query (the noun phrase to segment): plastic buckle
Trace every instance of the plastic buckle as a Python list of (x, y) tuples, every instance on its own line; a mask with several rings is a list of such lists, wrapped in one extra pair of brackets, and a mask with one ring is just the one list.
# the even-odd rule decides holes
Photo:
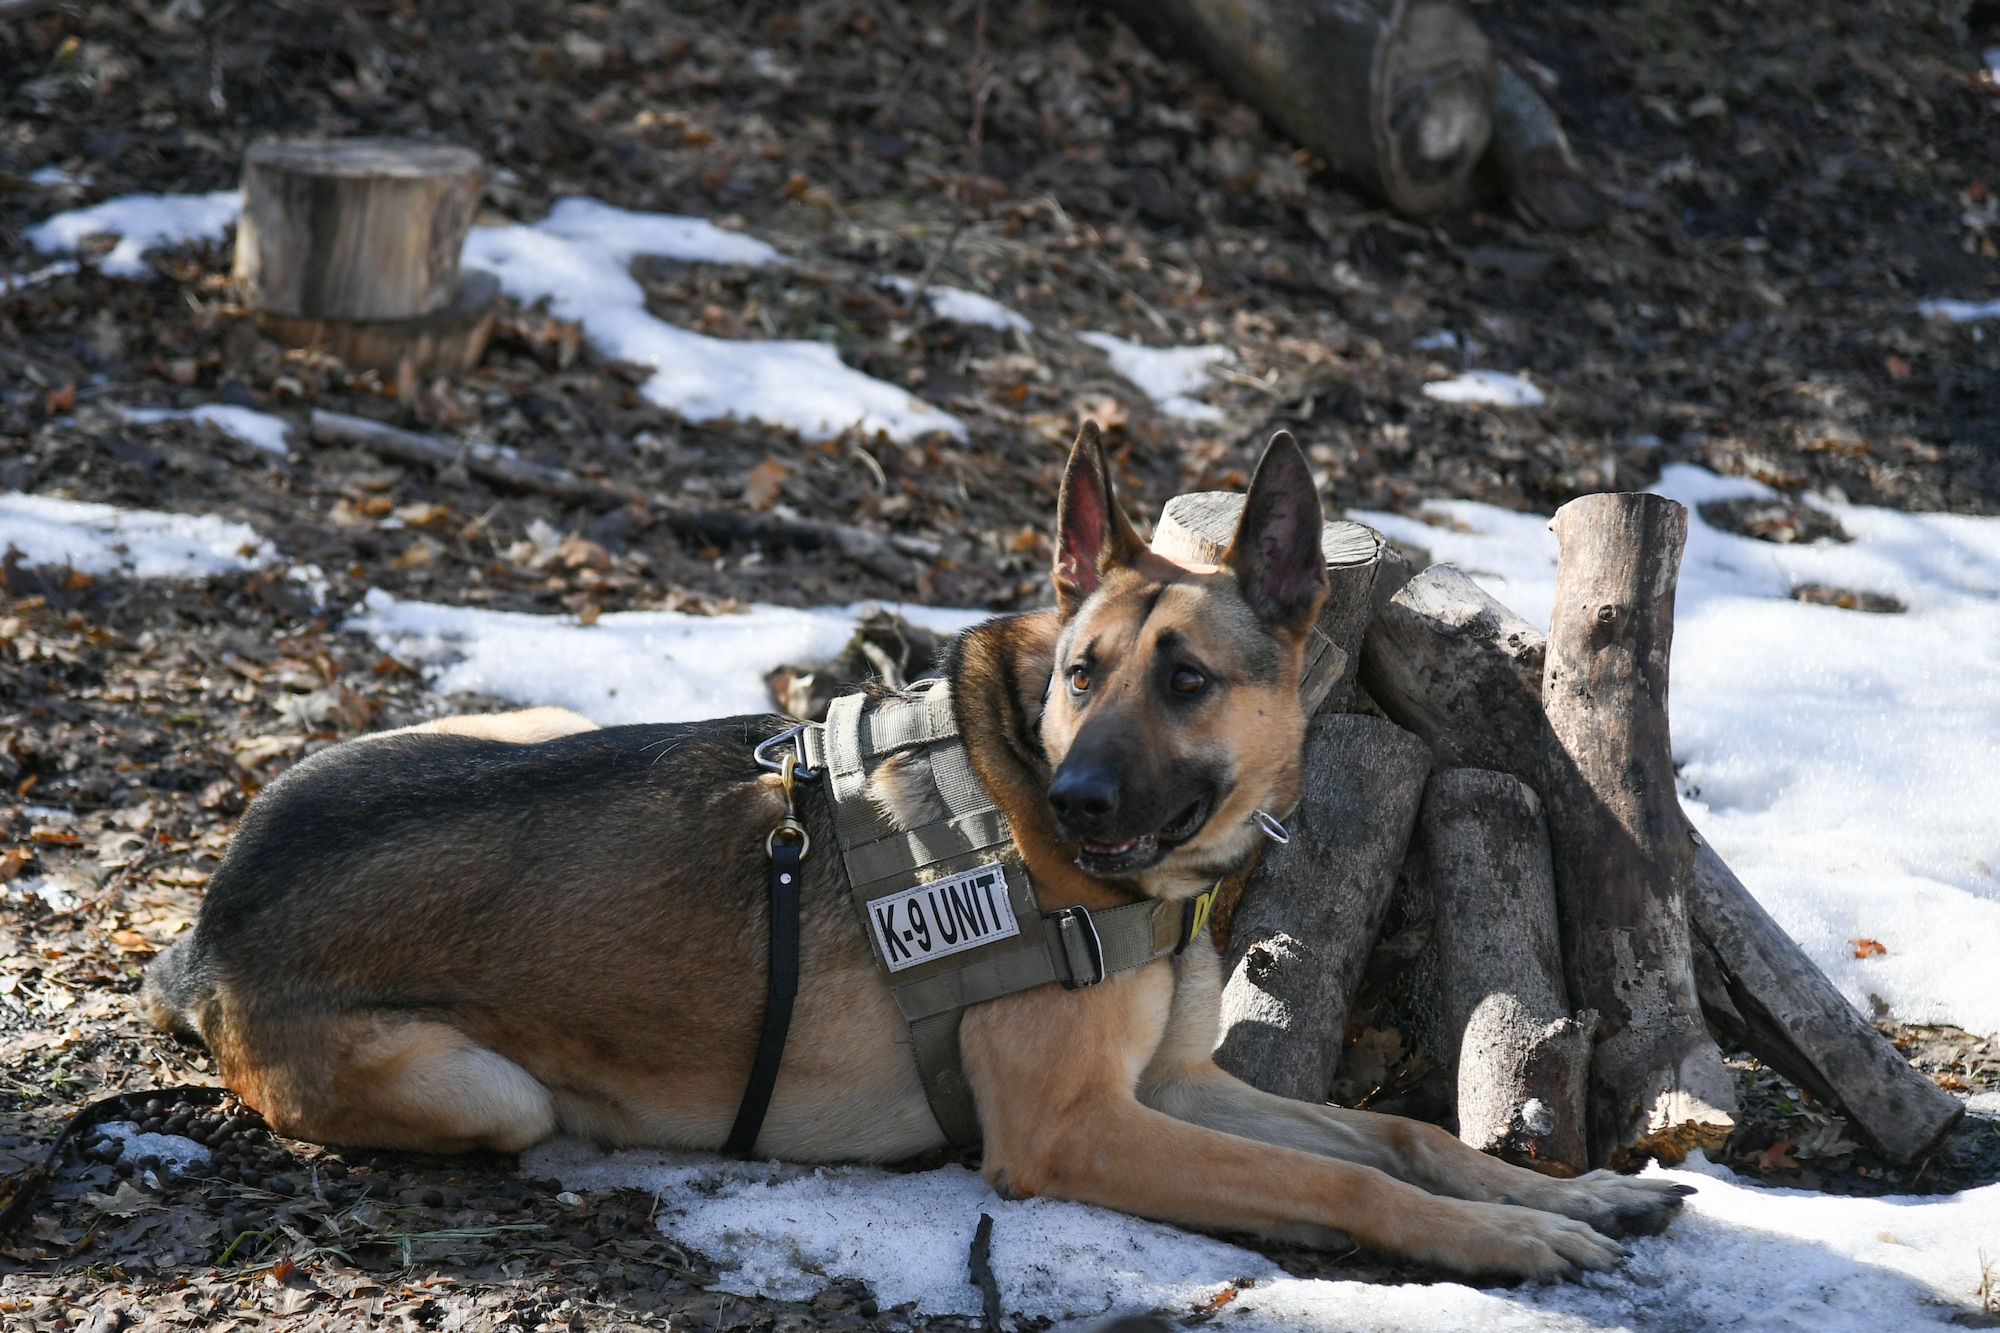
[(811, 723), (801, 723), (758, 744), (752, 753), (758, 766), (770, 772), (783, 772), (784, 760), (772, 757), (770, 752), (789, 741), (793, 744), (795, 752), (794, 775), (799, 780), (814, 781), (821, 775), (819, 770), (808, 768), (804, 732)]
[[(1071, 974), (1070, 978), (1063, 981), (1065, 989), (1074, 990), (1101, 983), (1106, 975), (1102, 942), (1089, 911), (1080, 905), (1063, 908), (1049, 915), (1056, 922)], [(1093, 973), (1086, 978), (1078, 966), (1080, 952)]]

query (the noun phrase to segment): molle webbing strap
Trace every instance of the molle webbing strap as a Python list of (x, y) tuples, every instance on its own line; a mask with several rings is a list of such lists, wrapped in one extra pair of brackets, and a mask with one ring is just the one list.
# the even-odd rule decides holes
[[(805, 766), (824, 771), (833, 802), (836, 833), (854, 904), (903, 1017), (911, 1024), (912, 1047), (925, 1093), (940, 1127), (954, 1144), (968, 1146), (980, 1141), (976, 1109), (960, 1060), (959, 1025), (965, 1007), (1053, 983), (1076, 988), (1174, 954), (1201, 932), (1214, 889), (1187, 902), (1148, 899), (1094, 912), (1075, 907), (1045, 915), (1040, 911), (1005, 818), (980, 786), (959, 733), (949, 685), (938, 679), (875, 701), (856, 693), (833, 700), (824, 726), (808, 726), (801, 734)], [(1005, 880), (1005, 900), (1019, 931), (920, 962), (904, 954), (892, 966), (870, 913), (892, 898), (969, 871), (993, 871)], [(902, 805), (930, 812), (928, 821), (907, 830), (893, 825), (867, 792), (871, 776), (893, 756), (906, 756), (895, 779)]]

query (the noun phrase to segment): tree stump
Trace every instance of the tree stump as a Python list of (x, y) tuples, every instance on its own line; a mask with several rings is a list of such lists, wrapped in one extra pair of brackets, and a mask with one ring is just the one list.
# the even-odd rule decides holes
[(1542, 705), (1561, 755), (1583, 782), (1553, 782), (1543, 794), (1550, 806), (1565, 961), (1573, 1000), (1600, 1013), (1590, 1112), (1594, 1159), (1618, 1166), (1648, 1153), (1674, 1160), (1693, 1147), (1718, 1146), (1733, 1126), (1734, 1086), (1703, 1020), (1696, 990), (1685, 903), (1696, 844), (1675, 790), (1667, 710), (1674, 595), (1687, 521), (1683, 505), (1651, 494), (1599, 494), (1563, 505), (1551, 523), (1560, 543), (1557, 583), (1544, 671)]
[(479, 197), (481, 164), (476, 153), (456, 146), (385, 140), (264, 140), (248, 149), (242, 174), (244, 205), (236, 245), (235, 280), (265, 333), (290, 346), (325, 346), (354, 368), (400, 375), (436, 368), (468, 368), (482, 354), (492, 327), (498, 280), (478, 271), (461, 276), (459, 260)]
[[(1359, 523), (1331, 519), (1323, 524), (1321, 543), (1331, 590), (1307, 648), (1300, 690), (1302, 707), (1309, 717), (1319, 711), (1344, 711), (1352, 697), (1363, 635), (1374, 610), (1372, 596), (1385, 543), (1379, 533)], [(1239, 492), (1192, 492), (1172, 497), (1164, 507), (1151, 544), (1154, 551), (1183, 564), (1217, 565), (1227, 551), (1242, 513), (1244, 498)]]
[(1446, 1040), (1454, 1042), (1459, 1135), (1468, 1145), (1526, 1166), (1566, 1176), (1588, 1168), (1585, 1099), (1597, 1015), (1589, 1011), (1572, 1017), (1563, 973), (1551, 855), (1540, 802), (1532, 790), (1508, 774), (1459, 768), (1434, 775), (1428, 783), (1420, 818), (1432, 889)]
[(1399, 210), (1419, 215), (1436, 211), (1460, 197), (1492, 134), (1496, 69), (1489, 43), (1472, 19), (1452, 0), (1105, 0), (1147, 39), (1199, 58), (1231, 89), (1342, 174), (1374, 191)]
[(1399, 727), (1378, 718), (1328, 712), (1311, 721), (1305, 747), (1303, 797), (1290, 822), (1290, 843), (1268, 848), (1234, 910), (1222, 1007), (1223, 1038), (1215, 1056), (1222, 1068), (1271, 1093), (1316, 1102), (1326, 1099), (1344, 1042), (1349, 1006), (1386, 911), (1412, 832), (1431, 759), (1428, 747)]
[(1913, 1069), (1889, 1041), (1855, 1010), (1752, 896), (1710, 846), (1703, 843), (1696, 853), (1689, 898), (1697, 981), (1704, 1010), (1715, 1027), (1822, 1102), (1838, 1106), (1889, 1160), (1904, 1165), (1920, 1159), (1963, 1117), (1964, 1105)]

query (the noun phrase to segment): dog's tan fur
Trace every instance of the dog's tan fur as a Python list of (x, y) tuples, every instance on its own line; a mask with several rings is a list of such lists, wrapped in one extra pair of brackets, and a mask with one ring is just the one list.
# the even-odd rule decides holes
[[(779, 724), (756, 718), (682, 728), (596, 728), (573, 713), (547, 709), (437, 723), (327, 751), (268, 789), (245, 820), (191, 938), (156, 963), (145, 992), (154, 1022), (206, 1040), (226, 1081), (284, 1132), (323, 1141), (428, 1150), (519, 1149), (559, 1129), (611, 1142), (713, 1149), (725, 1138), (745, 1083), (764, 997), (763, 837), (782, 811), (775, 780), (749, 764), (748, 750)], [(949, 669), (974, 770), (1009, 820), (1042, 910), (1195, 894), (1250, 855), (1255, 807), (1285, 808), (1295, 794), (1304, 721), (1295, 694), (1305, 633), (1324, 593), (1317, 555), (1318, 507), (1295, 444), (1275, 441), (1253, 486), (1239, 543), (1220, 568), (1189, 570), (1146, 552), (1117, 507), (1095, 432), (1085, 431), (1065, 476), (1054, 610), (990, 622), (963, 637)], [(1456, 1271), (1540, 1275), (1608, 1266), (1619, 1251), (1601, 1232), (1662, 1225), (1679, 1199), (1661, 1185), (1602, 1173), (1561, 1181), (1509, 1166), (1420, 1123), (1260, 1094), (1214, 1066), (1221, 975), (1213, 949), (1198, 947), (1077, 991), (1045, 986), (967, 1011), (961, 1042), (984, 1133), (984, 1174), (1003, 1194), (1071, 1197), (1173, 1222), (1321, 1239), (1342, 1236)], [(760, 1152), (803, 1160), (887, 1160), (941, 1146), (898, 1016), (828, 851), (807, 861), (800, 994)], [(1160, 799), (1140, 788), (1193, 784), (1205, 822), (1129, 875), (1090, 873), (1118, 840), (1077, 841), (1050, 795), (1094, 755), (1135, 803)], [(921, 820), (921, 785), (888, 765), (869, 794), (891, 819)], [(819, 846), (834, 847), (829, 812), (807, 798), (801, 813)], [(1199, 668), (1204, 684), (1184, 700), (1167, 691), (1161, 671)]]

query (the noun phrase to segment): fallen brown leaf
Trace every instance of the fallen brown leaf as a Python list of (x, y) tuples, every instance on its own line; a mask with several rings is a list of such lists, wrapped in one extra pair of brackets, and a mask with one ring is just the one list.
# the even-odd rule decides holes
[(1794, 1170), (1799, 1168), (1799, 1163), (1788, 1151), (1797, 1145), (1797, 1139), (1785, 1139), (1773, 1144), (1762, 1152), (1757, 1157), (1756, 1167), (1760, 1174), (1767, 1174), (1776, 1170)]
[(0, 855), (0, 883), (6, 883), (19, 876), (33, 858), (33, 853), (25, 848), (17, 846)]
[(1886, 946), (1878, 941), (1864, 937), (1854, 939), (1850, 941), (1854, 949), (1854, 958), (1861, 959), (1887, 954)]
[(774, 505), (779, 495), (781, 484), (790, 471), (787, 465), (775, 458), (768, 458), (751, 470), (744, 482), (744, 498), (754, 509), (767, 510)]
[(150, 953), (156, 951), (156, 946), (139, 932), (127, 929), (113, 932), (110, 937), (113, 943), (125, 952), (138, 953)]

